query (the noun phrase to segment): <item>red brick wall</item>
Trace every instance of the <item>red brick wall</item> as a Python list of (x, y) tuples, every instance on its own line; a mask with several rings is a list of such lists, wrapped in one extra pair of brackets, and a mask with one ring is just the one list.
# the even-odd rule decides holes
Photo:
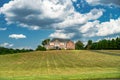
[(48, 49), (54, 49), (55, 47), (55, 43), (58, 42), (56, 43), (60, 46), (57, 46), (62, 49), (75, 49), (75, 45), (74, 42), (70, 41), (69, 40), (66, 44), (65, 42), (64, 45), (59, 44), (63, 42), (56, 41), (55, 41), (51, 43), (53, 43), (53, 45), (50, 45), (50, 44), (45, 47)]
[(74, 42), (70, 41), (68, 43), (67, 41), (66, 48), (69, 49), (75, 49), (75, 45)]

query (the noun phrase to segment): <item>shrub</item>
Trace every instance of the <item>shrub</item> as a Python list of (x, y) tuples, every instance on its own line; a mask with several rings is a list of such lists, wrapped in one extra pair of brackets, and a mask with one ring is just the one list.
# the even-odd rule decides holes
[(39, 51), (46, 51), (46, 48), (40, 45), (39, 45), (36, 50)]

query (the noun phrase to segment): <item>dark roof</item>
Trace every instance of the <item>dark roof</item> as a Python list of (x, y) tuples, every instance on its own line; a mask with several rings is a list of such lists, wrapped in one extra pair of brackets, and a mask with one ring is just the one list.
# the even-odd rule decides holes
[(54, 38), (50, 41), (53, 42), (56, 40), (57, 40), (61, 42), (66, 42), (70, 41), (70, 39), (66, 39), (58, 38)]

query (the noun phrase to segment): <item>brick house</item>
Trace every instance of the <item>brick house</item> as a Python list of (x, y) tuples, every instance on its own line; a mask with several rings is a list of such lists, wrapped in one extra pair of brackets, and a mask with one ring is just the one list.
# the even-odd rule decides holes
[(46, 46), (45, 44), (46, 49), (75, 49), (75, 45), (74, 42), (69, 39), (65, 39), (56, 38), (52, 39)]

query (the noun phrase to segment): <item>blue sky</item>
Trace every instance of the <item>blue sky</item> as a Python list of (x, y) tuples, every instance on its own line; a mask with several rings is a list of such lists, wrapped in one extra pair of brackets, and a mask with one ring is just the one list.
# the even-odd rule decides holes
[(90, 39), (94, 41), (97, 41), (101, 39), (108, 39), (115, 38), (120, 36), (120, 4), (119, 0), (107, 0), (109, 1), (101, 0), (29, 0), (29, 2), (26, 0), (0, 0), (0, 46), (2, 46), (10, 48), (30, 48), (35, 49), (41, 42), (43, 40), (47, 38), (68, 38), (74, 40), (74, 41), (79, 40), (83, 41), (85, 43)]

